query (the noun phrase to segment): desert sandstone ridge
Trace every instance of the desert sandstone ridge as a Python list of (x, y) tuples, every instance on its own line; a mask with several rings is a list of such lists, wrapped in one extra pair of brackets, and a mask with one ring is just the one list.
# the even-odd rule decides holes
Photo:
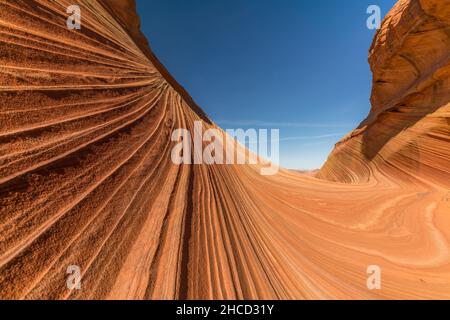
[[(133, 0), (79, 0), (82, 10), (82, 30), (68, 30), (66, 8), (72, 3), (64, 0), (0, 0), (0, 299), (450, 299), (450, 0), (401, 0), (388, 14), (370, 49), (369, 59), (373, 73), (372, 108), (366, 120), (338, 144), (323, 167), (314, 177), (285, 169), (273, 176), (261, 176), (258, 165), (173, 165), (170, 156), (172, 131), (177, 128), (193, 128), (194, 121), (202, 121), (205, 128), (217, 127), (154, 56), (139, 28), (139, 20)], [(69, 290), (66, 285), (67, 267), (78, 264), (82, 273), (81, 290)], [(378, 265), (382, 271), (382, 289), (367, 289), (367, 267)]]

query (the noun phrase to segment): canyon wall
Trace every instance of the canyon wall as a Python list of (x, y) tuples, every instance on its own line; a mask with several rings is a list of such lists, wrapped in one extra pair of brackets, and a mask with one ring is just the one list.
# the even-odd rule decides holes
[[(139, 22), (134, 1), (81, 0), (82, 30), (68, 30), (66, 9), (71, 3), (65, 0), (1, 0), (0, 9), (0, 299), (441, 299), (450, 298), (449, 88), (449, 1), (400, 1), (388, 15), (374, 41), (369, 58), (374, 75), (372, 109), (367, 120), (340, 142), (316, 177), (282, 169), (274, 176), (260, 176), (261, 165), (174, 165), (171, 160), (171, 133), (179, 127), (193, 131), (194, 121), (201, 121), (205, 130), (216, 126), (154, 56), (139, 28)], [(378, 291), (367, 288), (368, 266), (379, 266), (382, 272), (382, 287)], [(79, 290), (67, 286), (72, 265), (80, 268), (81, 285)]]
[(339, 142), (318, 176), (333, 181), (352, 182), (367, 181), (377, 175), (404, 181), (426, 182), (448, 187), (450, 179), (449, 161), (450, 157), (449, 139), (450, 131), (450, 2), (437, 0), (407, 1), (403, 0), (398, 2), (385, 19), (373, 42), (368, 56), (373, 75), (373, 85), (370, 114), (360, 126)]

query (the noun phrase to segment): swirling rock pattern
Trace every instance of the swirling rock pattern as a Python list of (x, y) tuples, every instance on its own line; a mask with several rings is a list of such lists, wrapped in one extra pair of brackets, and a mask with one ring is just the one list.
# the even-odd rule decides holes
[[(370, 51), (370, 61), (374, 75), (371, 113), (364, 123), (337, 145), (326, 164), (315, 177), (285, 170), (274, 176), (261, 176), (257, 165), (173, 165), (171, 159), (171, 132), (178, 127), (193, 130), (193, 121), (202, 121), (206, 129), (216, 127), (156, 59), (139, 30), (139, 22), (133, 0), (82, 0), (82, 30), (68, 30), (66, 26), (68, 0), (1, 0), (0, 8), (0, 299), (345, 299), (450, 298), (450, 105), (450, 2), (440, 0), (401, 0), (385, 19)], [(379, 265), (382, 271), (382, 289), (370, 291), (366, 285), (368, 265)], [(82, 273), (82, 290), (68, 290), (66, 268), (78, 264)]]

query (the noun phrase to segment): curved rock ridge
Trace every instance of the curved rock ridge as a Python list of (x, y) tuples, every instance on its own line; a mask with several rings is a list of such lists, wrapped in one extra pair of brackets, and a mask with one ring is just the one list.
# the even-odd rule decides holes
[[(82, 11), (82, 30), (68, 30), (66, 26), (68, 0), (1, 0), (0, 9), (0, 298), (5, 299), (439, 299), (450, 298), (449, 85), (449, 6), (447, 1), (400, 1), (387, 17), (372, 46), (369, 58), (374, 75), (371, 113), (366, 121), (337, 146), (317, 176), (284, 170), (273, 176), (261, 176), (258, 165), (174, 165), (171, 160), (173, 129), (186, 128), (193, 132), (195, 121), (202, 121), (204, 129), (216, 127), (154, 56), (140, 30), (134, 0), (79, 0)], [(381, 289), (371, 290), (367, 285), (369, 266), (378, 266), (381, 271)], [(68, 287), (71, 266), (78, 266), (81, 273), (80, 290)]]
[(450, 131), (450, 2), (435, 0), (411, 1), (402, 0), (398, 2), (385, 19), (370, 49), (369, 60), (373, 73), (372, 108), (368, 117), (362, 124), (339, 143), (317, 177), (343, 182), (366, 182), (379, 176), (388, 177), (393, 180), (420, 182), (432, 186), (438, 185), (448, 189), (450, 182), (450, 147), (449, 143)]

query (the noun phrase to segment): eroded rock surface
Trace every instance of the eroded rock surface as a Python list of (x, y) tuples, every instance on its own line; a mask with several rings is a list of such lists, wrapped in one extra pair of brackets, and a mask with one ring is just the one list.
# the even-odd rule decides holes
[[(174, 165), (171, 161), (171, 132), (178, 127), (193, 130), (193, 121), (203, 121), (205, 129), (216, 127), (157, 60), (140, 31), (134, 1), (79, 0), (82, 10), (82, 30), (66, 29), (66, 8), (72, 3), (64, 0), (1, 0), (0, 8), (0, 297), (32, 299), (178, 299), (397, 299), (450, 298), (450, 138), (449, 77), (450, 29), (450, 2), (440, 0), (400, 1), (387, 17), (371, 48), (369, 58), (374, 75), (372, 109), (366, 121), (338, 145), (316, 178), (283, 169), (275, 176), (261, 176), (257, 165)], [(382, 290), (368, 290), (366, 269), (371, 265), (380, 266), (382, 273)], [(81, 290), (68, 290), (67, 285), (67, 267), (79, 265), (82, 275)]]

